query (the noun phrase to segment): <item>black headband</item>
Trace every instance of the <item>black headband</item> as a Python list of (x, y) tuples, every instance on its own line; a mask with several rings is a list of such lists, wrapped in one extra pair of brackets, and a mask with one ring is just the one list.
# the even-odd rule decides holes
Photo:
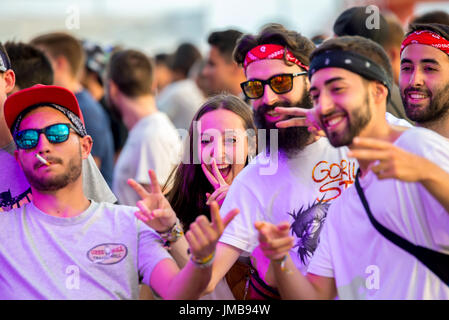
[(42, 106), (48, 106), (58, 110), (64, 114), (68, 118), (75, 128), (76, 133), (82, 137), (86, 136), (87, 132), (82, 122), (78, 116), (68, 109), (62, 106), (56, 104), (48, 103), (41, 103), (34, 105), (27, 108), (19, 114), (12, 127), (12, 133), (14, 137), (18, 131), (24, 116), (32, 110)]
[(373, 80), (381, 82), (389, 91), (389, 96), (392, 88), (392, 83), (383, 67), (363, 56), (350, 51), (334, 50), (330, 50), (322, 53), (312, 59), (308, 75), (310, 80), (314, 73), (321, 69), (333, 67), (346, 69), (363, 77), (369, 80)]

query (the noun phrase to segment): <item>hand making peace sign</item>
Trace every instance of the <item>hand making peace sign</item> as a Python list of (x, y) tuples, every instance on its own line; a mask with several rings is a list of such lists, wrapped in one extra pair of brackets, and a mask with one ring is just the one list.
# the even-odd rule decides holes
[(215, 158), (212, 158), (211, 168), (212, 166), (212, 173), (207, 167), (205, 163), (201, 164), (202, 169), (207, 179), (211, 183), (215, 190), (212, 194), (206, 193), (207, 200), (206, 205), (210, 205), (212, 201), (218, 201), (220, 208), (225, 198), (229, 188), (229, 185), (225, 181), (218, 168)]

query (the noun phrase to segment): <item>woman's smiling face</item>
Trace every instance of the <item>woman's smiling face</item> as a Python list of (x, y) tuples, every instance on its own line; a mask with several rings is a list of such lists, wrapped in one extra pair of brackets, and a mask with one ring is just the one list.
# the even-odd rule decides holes
[(248, 154), (248, 140), (244, 125), (242, 118), (230, 110), (224, 109), (218, 109), (206, 113), (200, 118), (196, 124), (199, 139), (198, 144), (199, 157), (202, 164), (206, 164), (207, 169), (213, 174), (212, 163), (212, 159), (215, 159), (220, 173), (227, 184), (231, 184), (233, 180), (236, 176), (245, 166)]

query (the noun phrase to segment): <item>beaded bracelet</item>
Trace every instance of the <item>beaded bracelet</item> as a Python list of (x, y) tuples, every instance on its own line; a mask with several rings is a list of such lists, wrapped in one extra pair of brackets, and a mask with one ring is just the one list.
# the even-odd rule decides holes
[(164, 232), (158, 232), (161, 238), (165, 241), (166, 245), (176, 241), (184, 235), (183, 229), (179, 219), (177, 219), (174, 225)]
[(211, 266), (214, 260), (215, 255), (215, 251), (211, 253), (211, 254), (204, 258), (200, 259), (195, 258), (192, 254), (191, 259), (191, 260), (197, 267), (201, 268), (205, 268)]

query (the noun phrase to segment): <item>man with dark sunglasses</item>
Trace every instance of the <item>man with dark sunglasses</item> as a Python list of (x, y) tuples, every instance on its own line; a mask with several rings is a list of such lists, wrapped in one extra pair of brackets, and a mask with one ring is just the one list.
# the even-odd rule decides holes
[[(138, 208), (96, 202), (88, 199), (82, 190), (81, 160), (87, 158), (92, 147), (92, 139), (86, 132), (83, 117), (74, 94), (62, 87), (37, 85), (11, 95), (5, 102), (4, 117), (17, 145), (15, 155), (31, 186), (33, 197), (32, 202), (0, 215), (0, 268), (7, 277), (0, 277), (0, 299), (137, 299), (139, 292), (139, 281), (148, 284), (164, 299), (197, 299), (209, 282), (216, 243), (226, 225), (238, 211), (234, 210), (222, 222), (217, 203), (211, 205), (212, 224), (203, 215), (201, 219), (201, 228), (197, 225), (185, 235), (190, 246), (191, 258), (181, 271), (163, 247), (158, 234), (135, 218), (134, 213)], [(160, 190), (156, 182), (154, 188)], [(206, 239), (199, 242), (194, 239)]]
[[(0, 44), (0, 62), (4, 67), (5, 71), (0, 71), (1, 77), (0, 82), (2, 83), (0, 93), (4, 98), (0, 98), (0, 109), (3, 114), (3, 104), (6, 96), (22, 89), (28, 88), (35, 84), (40, 83), (50, 85), (53, 81), (53, 73), (51, 65), (44, 53), (28, 44), (7, 42), (4, 49)], [(7, 211), (13, 208), (21, 207), (26, 203), (30, 202), (32, 197), (29, 183), (14, 158), (15, 143), (7, 127), (5, 120), (3, 118), (0, 122), (0, 165), (0, 176), (3, 178), (0, 184), (0, 211)], [(88, 159), (83, 160), (83, 189), (89, 198), (98, 202), (104, 201), (112, 203), (116, 202), (117, 200), (104, 179), (96, 165), (93, 158), (90, 154)]]
[[(267, 146), (235, 179), (222, 206), (224, 211), (238, 207), (241, 213), (222, 236), (217, 247), (217, 256), (211, 283), (208, 289), (212, 289), (239, 257), (251, 255), (252, 266), (258, 271), (252, 274), (249, 286), (251, 293), (246, 294), (248, 298), (279, 298), (269, 261), (261, 253), (254, 224), (257, 220), (277, 221), (289, 221), (290, 229), (296, 240), (296, 245), (292, 252), (298, 267), (304, 271), (317, 245), (321, 228), (330, 202), (338, 197), (353, 181), (356, 168), (355, 161), (351, 161), (346, 157), (347, 148), (333, 148), (326, 138), (319, 138), (304, 128), (277, 129), (276, 122), (287, 119), (274, 110), (276, 106), (310, 108), (312, 104), (308, 93), (309, 83), (306, 75), (309, 63), (308, 55), (315, 48), (311, 41), (295, 31), (288, 30), (279, 24), (267, 25), (258, 35), (244, 35), (239, 41), (234, 52), (234, 60), (244, 68), (247, 80), (241, 84), (244, 94), (250, 99), (258, 129), (266, 132), (267, 140), (263, 142), (259, 134), (259, 147)], [(267, 161), (274, 170), (267, 172)]]

